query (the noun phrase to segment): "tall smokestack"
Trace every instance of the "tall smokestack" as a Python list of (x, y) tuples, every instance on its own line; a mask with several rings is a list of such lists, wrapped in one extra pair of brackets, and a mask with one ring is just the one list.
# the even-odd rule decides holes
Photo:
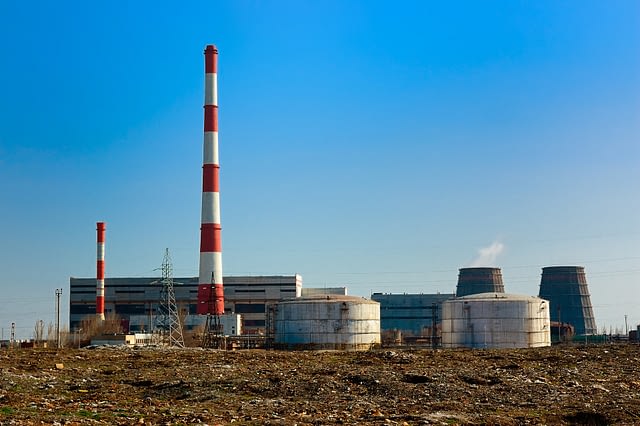
[(218, 51), (214, 45), (207, 45), (204, 52), (205, 56), (205, 90), (204, 123), (203, 176), (203, 185), (201, 219), (200, 254), (198, 297), (197, 313), (220, 315), (224, 313), (224, 301), (222, 271), (219, 183), (218, 130), (217, 75), (217, 65)]
[(105, 291), (104, 287), (105, 265), (105, 236), (106, 226), (105, 222), (97, 222), (97, 263), (96, 286), (96, 317), (98, 321), (105, 321), (104, 308), (104, 301)]

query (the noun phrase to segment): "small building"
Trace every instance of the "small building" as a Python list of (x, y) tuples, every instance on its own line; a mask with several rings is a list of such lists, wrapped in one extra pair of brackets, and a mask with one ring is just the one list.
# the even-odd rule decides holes
[(133, 334), (108, 334), (106, 335), (102, 335), (96, 336), (91, 339), (91, 345), (106, 345), (129, 346), (134, 346), (136, 343), (136, 336)]

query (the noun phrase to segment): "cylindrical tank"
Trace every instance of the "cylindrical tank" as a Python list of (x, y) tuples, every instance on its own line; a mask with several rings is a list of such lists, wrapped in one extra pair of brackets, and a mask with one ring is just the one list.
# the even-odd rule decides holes
[(367, 350), (380, 344), (380, 306), (378, 302), (354, 296), (336, 295), (325, 295), (300, 298), (279, 302), (274, 311), (274, 344), (276, 348), (291, 349), (322, 349), (345, 350)]
[(596, 324), (591, 303), (584, 266), (555, 266), (542, 268), (542, 273), (539, 296), (550, 301), (550, 319), (554, 321), (573, 325), (576, 335), (597, 334)]
[(494, 292), (472, 295), (454, 299), (443, 302), (442, 323), (442, 345), (446, 348), (464, 347), (473, 348), (526, 348), (546, 346), (550, 346), (551, 342), (550, 329), (549, 302), (537, 297), (507, 294)]
[(489, 292), (504, 293), (504, 285), (500, 268), (488, 267), (471, 267), (469, 268), (463, 268), (459, 269), (459, 273), (458, 282), (456, 290), (456, 297), (461, 297), (474, 294), (487, 293)]

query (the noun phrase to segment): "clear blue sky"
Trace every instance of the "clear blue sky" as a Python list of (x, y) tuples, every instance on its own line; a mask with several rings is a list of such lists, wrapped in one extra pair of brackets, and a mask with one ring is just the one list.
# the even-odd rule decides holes
[(30, 337), (36, 319), (54, 320), (54, 288), (62, 288), (67, 303), (69, 276), (95, 277), (95, 222), (107, 221), (107, 277), (157, 275), (166, 246), (171, 250), (176, 276), (198, 275), (203, 113), (203, 48), (211, 42), (219, 47), (219, 84), (223, 260), (225, 274), (301, 273), (306, 287), (347, 285), (351, 294), (368, 296), (372, 292), (454, 292), (458, 268), (472, 265), (482, 247), (502, 247), (495, 258), (479, 262), (502, 267), (507, 292), (537, 295), (542, 266), (585, 265), (598, 327), (640, 323), (640, 69), (640, 2), (634, 1), (373, 2), (365, 1), (218, 2), (0, 2), (0, 323), (6, 338), (11, 321), (18, 323), (19, 336)]

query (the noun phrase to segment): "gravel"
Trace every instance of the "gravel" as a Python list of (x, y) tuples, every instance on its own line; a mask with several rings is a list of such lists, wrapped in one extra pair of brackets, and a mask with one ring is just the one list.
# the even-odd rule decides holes
[(640, 354), (636, 345), (619, 344), (508, 350), (377, 350), (365, 352), (310, 351), (306, 352), (267, 351), (263, 350), (221, 351), (190, 348), (185, 349), (104, 347), (59, 350), (27, 349), (0, 351), (0, 424), (144, 424), (151, 425), (195, 424), (318, 425), (323, 424), (437, 425), (640, 424)]

